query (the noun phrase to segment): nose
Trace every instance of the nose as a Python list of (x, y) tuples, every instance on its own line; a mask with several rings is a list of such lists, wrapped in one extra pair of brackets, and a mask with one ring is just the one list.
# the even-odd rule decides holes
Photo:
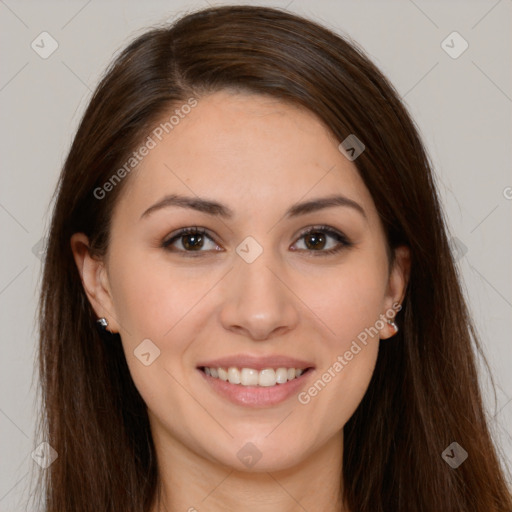
[(221, 323), (225, 329), (239, 334), (255, 341), (262, 341), (283, 335), (296, 327), (300, 318), (298, 309), (300, 300), (296, 297), (287, 281), (287, 276), (277, 259), (273, 258), (269, 251), (264, 251), (253, 263), (248, 263), (241, 258), (235, 263), (235, 267), (230, 274), (228, 281), (224, 285), (224, 299), (220, 314)]

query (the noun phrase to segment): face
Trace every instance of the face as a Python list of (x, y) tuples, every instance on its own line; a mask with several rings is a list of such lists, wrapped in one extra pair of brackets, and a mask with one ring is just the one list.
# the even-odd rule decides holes
[[(397, 252), (396, 264), (390, 269), (384, 233), (371, 197), (353, 164), (338, 149), (339, 143), (313, 114), (267, 97), (221, 92), (205, 97), (148, 153), (128, 180), (115, 207), (111, 227), (111, 241), (106, 258), (98, 263), (79, 248), (86, 244), (82, 235), (75, 235), (72, 244), (88, 295), (98, 315), (107, 317), (110, 330), (119, 332), (132, 378), (147, 405), (154, 436), (187, 449), (212, 462), (248, 471), (269, 471), (288, 468), (305, 461), (342, 430), (365, 394), (376, 362), (379, 341), (395, 333), (385, 320), (393, 314), (393, 304), (401, 301), (406, 282), (407, 256), (405, 249)], [(246, 456), (262, 457), (253, 466)]]

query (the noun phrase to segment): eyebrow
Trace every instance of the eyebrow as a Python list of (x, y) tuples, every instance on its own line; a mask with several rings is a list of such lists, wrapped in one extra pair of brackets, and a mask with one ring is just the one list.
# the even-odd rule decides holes
[[(141, 215), (141, 219), (148, 216), (155, 211), (170, 207), (180, 207), (194, 210), (214, 216), (218, 216), (227, 219), (232, 219), (235, 213), (228, 207), (218, 202), (197, 197), (190, 197), (174, 194), (166, 196), (162, 199), (150, 207)], [(358, 203), (351, 199), (341, 195), (334, 195), (326, 197), (319, 198), (292, 205), (283, 216), (287, 218), (292, 218), (322, 210), (327, 208), (339, 206), (352, 208), (366, 218), (366, 213), (362, 206)]]

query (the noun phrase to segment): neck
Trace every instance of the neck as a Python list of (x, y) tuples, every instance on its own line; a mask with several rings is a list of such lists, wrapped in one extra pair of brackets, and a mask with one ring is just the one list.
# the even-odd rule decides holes
[(155, 439), (159, 470), (159, 493), (150, 512), (198, 512), (206, 509), (210, 512), (221, 512), (243, 508), (244, 512), (293, 512), (307, 510), (321, 510), (325, 512), (349, 512), (342, 504), (342, 472), (343, 432), (341, 431), (326, 442), (317, 450), (298, 464), (290, 468), (259, 472), (247, 471), (239, 471), (212, 461), (192, 452), (177, 440), (169, 440)]

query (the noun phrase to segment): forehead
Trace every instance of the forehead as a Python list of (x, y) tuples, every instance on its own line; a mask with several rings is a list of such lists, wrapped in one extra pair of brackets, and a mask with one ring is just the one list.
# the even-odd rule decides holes
[(130, 178), (123, 202), (129, 202), (132, 206), (157, 200), (163, 195), (175, 192), (211, 198), (230, 205), (233, 210), (253, 214), (264, 205), (288, 205), (299, 200), (340, 192), (361, 203), (371, 212), (373, 202), (353, 163), (343, 156), (338, 149), (339, 142), (318, 118), (308, 111), (267, 96), (231, 93), (224, 90), (201, 98), (193, 109), (185, 109), (173, 119), (176, 124), (169, 125), (169, 119), (180, 107), (176, 106), (164, 114), (156, 126), (168, 126), (160, 141), (153, 133), (148, 134), (156, 142)]

